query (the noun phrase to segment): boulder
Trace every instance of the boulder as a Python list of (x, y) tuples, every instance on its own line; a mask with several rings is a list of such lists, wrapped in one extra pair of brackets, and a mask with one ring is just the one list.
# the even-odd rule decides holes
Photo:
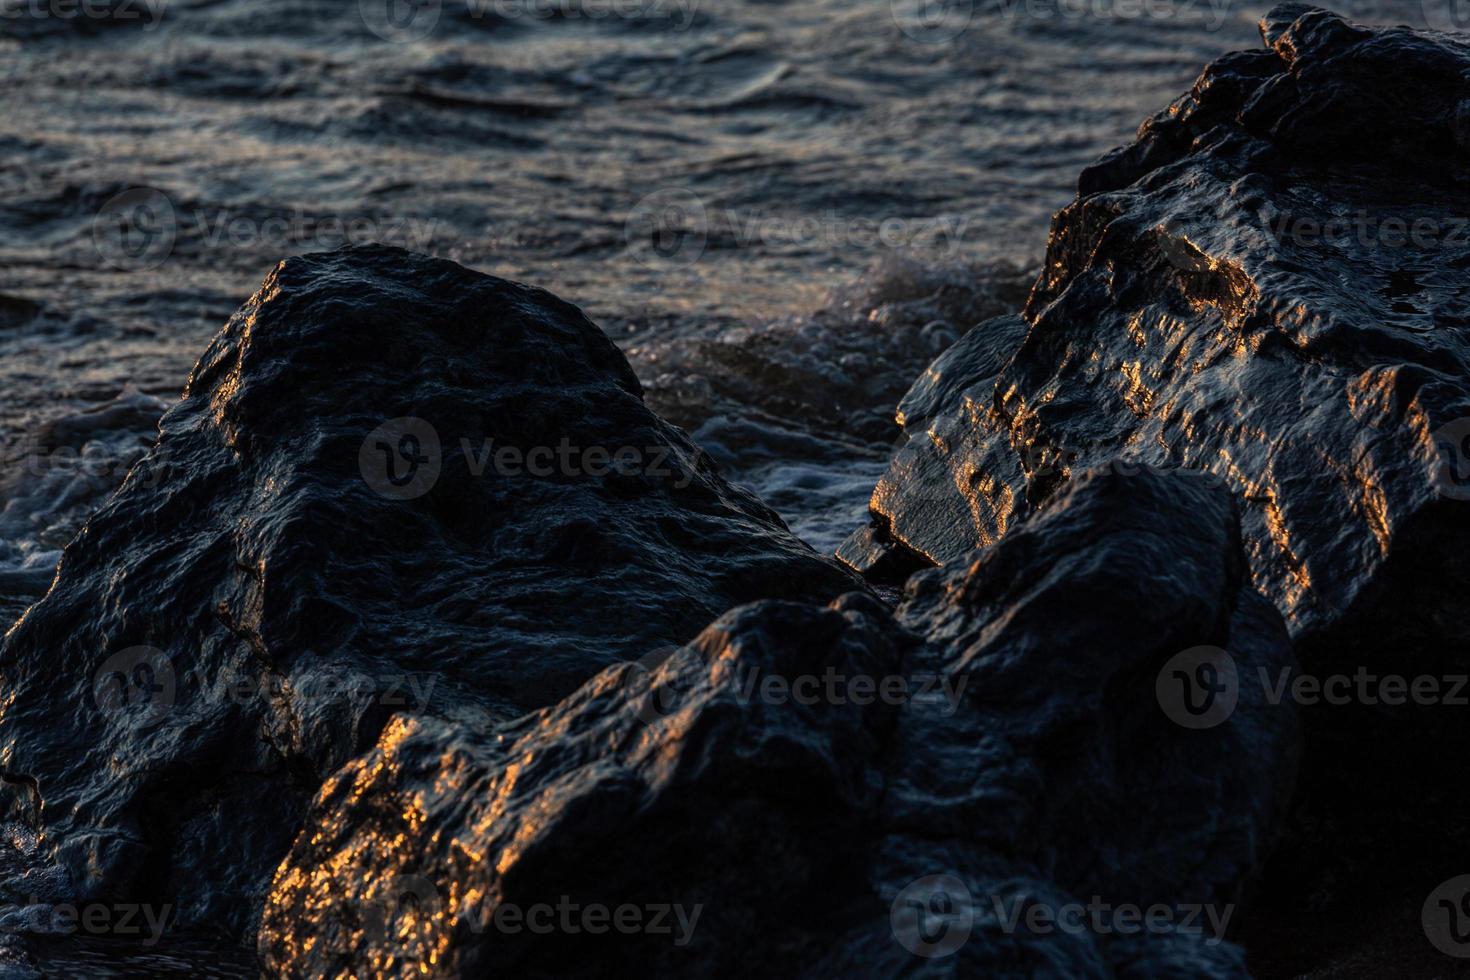
[[(1180, 652), (1213, 643), (1243, 671), (1291, 664), (1280, 615), (1250, 588), (1232, 504), (1224, 488), (1195, 475), (1103, 472), (1078, 482), (1054, 507), (962, 567), (916, 576), (895, 619), (868, 595), (845, 596), (828, 607), (770, 601), (727, 612), (690, 645), (606, 670), (558, 705), (528, 716), (497, 735), (406, 714), (392, 721), (374, 749), (327, 780), (273, 885), (259, 936), (263, 965), (274, 976), (532, 976), (776, 974), (810, 976), (979, 975), (1006, 978), (1245, 976), (1240, 950), (1208, 929), (1209, 916), (1187, 910), (1209, 905), (1222, 929), (1264, 855), (1291, 784), (1296, 714), (1247, 691), (1208, 729), (1181, 726), (1156, 698), (1157, 676)], [(1149, 934), (1126, 933), (1122, 905), (1161, 909)], [(1079, 929), (1066, 910), (1091, 904), (1111, 909)], [(1032, 906), (1052, 915), (1051, 926), (1030, 924)]]
[[(1254, 677), (1295, 665), (1280, 615), (1252, 588), (1242, 553), (1238, 520), (1224, 486), (1200, 474), (1110, 467), (1081, 474), (1048, 507), (1016, 528), (996, 546), (911, 578), (898, 614), (901, 623), (930, 640), (910, 661), (911, 672), (943, 676), (963, 695), (952, 714), (907, 705), (890, 751), (903, 764), (893, 770), (883, 804), (886, 825), (921, 838), (944, 834), (1018, 857), (1074, 893), (1144, 906), (1163, 901), (1197, 905), (1238, 903), (1237, 889), (1260, 868), (1291, 793), (1297, 745), (1296, 711), (1288, 700), (1274, 705)], [(1183, 710), (1171, 685), (1176, 667), (1198, 650), (1240, 679), (1199, 723)]]
[(724, 479), (686, 435), (649, 411), (624, 356), (579, 310), (546, 292), (396, 249), (369, 245), (287, 260), (277, 267), (207, 348), (179, 401), (163, 418), (157, 443), (66, 548), (49, 591), (6, 635), (0, 649), (0, 750), (10, 812), (44, 826), (47, 843), (82, 895), (168, 901), (181, 925), (207, 923), (245, 930), (320, 781), (372, 745), (392, 714), (408, 708), (482, 731), (567, 695), (600, 669), (691, 638), (714, 616), (732, 606), (771, 596), (824, 601), (861, 585), (793, 537), (775, 513)]
[[(276, 875), (261, 930), (261, 963), (274, 976), (301, 977), (356, 971), (371, 963), (386, 976), (607, 976), (636, 968), (657, 975), (779, 971), (820, 954), (830, 918), (862, 887), (869, 820), (882, 788), (879, 751), (894, 711), (886, 704), (775, 702), (759, 693), (768, 678), (883, 676), (896, 672), (902, 633), (878, 601), (853, 595), (827, 609), (778, 601), (735, 609), (711, 625), (692, 645), (608, 669), (561, 704), (532, 715), (498, 737), (410, 717), (395, 719), (372, 751), (327, 781), (293, 850)], [(640, 925), (594, 933), (584, 921), (585, 909), (636, 907)], [(568, 919), (539, 909), (575, 908)]]
[[(1189, 92), (1141, 126), (1136, 141), (1109, 154), (1080, 175), (1078, 199), (1054, 218), (1044, 268), (1020, 317), (985, 322), (933, 365), (904, 400), (905, 441), (872, 497), (873, 524), (855, 533), (838, 555), (873, 576), (902, 577), (918, 566), (961, 562), (971, 548), (1002, 539), (1029, 514), (1048, 507), (1076, 473), (1112, 459), (1213, 472), (1229, 485), (1241, 508), (1245, 549), (1255, 587), (1282, 612), (1310, 677), (1433, 678), (1442, 695), (1467, 671), (1459, 613), (1470, 554), (1470, 224), (1460, 216), (1470, 170), (1470, 49), (1462, 39), (1400, 27), (1371, 30), (1319, 9), (1291, 3), (1273, 9), (1260, 24), (1265, 50), (1229, 54), (1207, 67)], [(1443, 842), (1470, 858), (1470, 831), (1448, 828), (1443, 817), (1470, 806), (1470, 766), (1423, 747), (1459, 743), (1465, 729), (1453, 707), (1371, 702), (1356, 694), (1344, 705), (1312, 704), (1296, 860), (1279, 882), (1320, 906), (1396, 879), (1428, 891), (1444, 874)]]

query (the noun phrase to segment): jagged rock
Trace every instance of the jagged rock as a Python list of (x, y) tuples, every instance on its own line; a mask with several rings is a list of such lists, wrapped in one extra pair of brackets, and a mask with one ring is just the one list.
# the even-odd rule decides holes
[(909, 669), (942, 674), (966, 693), (952, 717), (909, 707), (892, 751), (905, 764), (895, 772), (883, 802), (888, 825), (922, 837), (941, 833), (985, 841), (1000, 853), (1027, 856), (1043, 873), (1074, 892), (1143, 905), (1165, 899), (1186, 903), (1234, 902), (1234, 890), (1263, 861), (1267, 830), (1278, 823), (1294, 777), (1295, 712), (1290, 703), (1271, 705), (1260, 686), (1244, 684), (1220, 727), (1183, 732), (1157, 696), (1160, 671), (1179, 653), (1201, 647), (1224, 649), (1241, 675), (1292, 666), (1290, 644), (1278, 614), (1252, 589), (1241, 551), (1238, 521), (1224, 487), (1201, 475), (1105, 469), (1079, 476), (1049, 508), (1014, 529), (998, 546), (910, 579), (899, 621), (930, 638)]
[[(888, 704), (768, 704), (749, 686), (835, 671), (843, 676), (885, 677), (897, 671), (901, 631), (875, 599), (852, 595), (830, 609), (771, 602), (732, 611), (666, 660), (612, 667), (557, 706), (528, 717), (500, 736), (407, 718), (394, 720), (373, 751), (325, 783), (306, 828), (276, 877), (262, 926), (261, 962), (277, 976), (307, 977), (376, 964), (385, 976), (411, 976), (424, 967), (434, 976), (605, 976), (636, 966), (653, 975), (693, 975), (737, 969), (762, 974), (817, 955), (835, 905), (861, 889), (868, 820), (881, 789), (878, 750), (894, 712)], [(581, 907), (637, 905), (648, 920), (655, 904), (685, 910), (666, 918), (670, 933), (592, 935), (558, 927), (550, 940), (506, 919), (508, 908), (530, 917), (538, 904), (555, 907), (564, 895)]]
[(371, 745), (391, 714), (409, 707), (483, 730), (564, 696), (601, 668), (689, 638), (729, 606), (769, 596), (824, 601), (855, 587), (855, 579), (793, 538), (777, 516), (747, 492), (726, 483), (685, 435), (647, 410), (626, 359), (579, 310), (547, 293), (403, 251), (374, 245), (284, 261), (211, 343), (148, 454), (66, 549), (49, 593), (6, 635), (0, 655), (4, 694), (0, 739), (10, 812), (34, 820), (40, 808), (48, 842), (82, 895), (155, 896), (174, 905), (177, 923), (245, 926), (322, 778)]
[[(1113, 458), (1214, 472), (1228, 482), (1241, 505), (1245, 545), (1256, 587), (1282, 611), (1311, 676), (1452, 677), (1466, 673), (1460, 610), (1470, 547), (1470, 225), (1460, 216), (1470, 171), (1466, 161), (1470, 50), (1462, 39), (1404, 28), (1367, 29), (1306, 5), (1283, 5), (1261, 22), (1268, 50), (1230, 54), (1206, 68), (1190, 92), (1142, 125), (1136, 142), (1110, 153), (1080, 176), (1078, 199), (1054, 219), (1045, 266), (1021, 317), (985, 323), (933, 366), (905, 401), (925, 407), (904, 419), (909, 437), (873, 496), (874, 525), (857, 533), (839, 555), (871, 574), (905, 575), (916, 564), (956, 562), (974, 545), (999, 540), (1028, 513), (1047, 506), (1074, 473)], [(1470, 828), (1448, 827), (1443, 816), (1470, 806), (1470, 767), (1424, 749), (1464, 738), (1455, 710), (1356, 701), (1312, 710), (1300, 833), (1281, 885), (1325, 906), (1364, 882), (1380, 896), (1389, 877), (1427, 891), (1443, 873), (1446, 849), (1470, 859)], [(1025, 338), (1001, 356), (982, 341), (1023, 327)]]
[[(1446, 38), (1398, 28), (1369, 32), (1324, 11), (1285, 6), (1267, 17), (1272, 50), (1228, 55), (1207, 68), (1188, 95), (1142, 125), (1138, 142), (1114, 152), (1082, 174), (1080, 198), (1054, 219), (1047, 261), (1024, 312), (1026, 337), (1016, 345), (1013, 317), (983, 324), (937, 362), (904, 400), (909, 441), (873, 497), (876, 514), (896, 545), (940, 564), (1001, 536), (1017, 519), (1047, 500), (1072, 473), (1115, 457), (1217, 471), (1243, 500), (1248, 553), (1259, 586), (1283, 610), (1296, 635), (1330, 627), (1389, 587), (1426, 530), (1456, 519), (1469, 492), (1457, 479), (1465, 461), (1435, 445), (1470, 409), (1466, 377), (1470, 290), (1457, 266), (1470, 263), (1470, 235), (1458, 249), (1439, 239), (1427, 248), (1312, 234), (1335, 221), (1352, 237), (1359, 211), (1373, 234), (1387, 218), (1422, 219), (1447, 232), (1459, 180), (1470, 176), (1457, 143), (1470, 50)], [(1413, 187), (1399, 165), (1412, 160)], [(1010, 346), (986, 345), (995, 334)]]
[[(1295, 712), (1246, 693), (1219, 726), (1195, 731), (1174, 723), (1155, 700), (1157, 674), (1182, 649), (1218, 643), (1244, 671), (1291, 664), (1280, 615), (1250, 589), (1229, 494), (1206, 478), (1146, 471), (1081, 479), (1053, 508), (963, 567), (917, 576), (899, 612), (903, 630), (873, 598), (848, 595), (827, 608), (768, 602), (729, 612), (686, 648), (602, 673), (558, 706), (527, 717), (497, 736), (412, 716), (394, 720), (375, 749), (328, 780), (273, 887), (261, 929), (261, 958), (273, 976), (308, 977), (369, 969), (382, 976), (588, 976), (639, 970), (665, 975), (893, 976), (903, 974), (1045, 978), (1245, 975), (1239, 949), (1206, 932), (1170, 928), (1148, 937), (1015, 925), (1016, 903), (1058, 911), (1100, 895), (1106, 902), (1174, 910), (1189, 903), (1233, 903), (1263, 855), (1290, 784)], [(563, 900), (578, 907), (664, 904), (701, 910), (688, 935), (533, 933), (511, 920)]]

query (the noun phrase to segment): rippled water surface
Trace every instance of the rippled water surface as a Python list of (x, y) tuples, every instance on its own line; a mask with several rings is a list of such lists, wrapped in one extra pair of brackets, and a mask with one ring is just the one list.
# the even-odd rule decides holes
[[(857, 523), (890, 446), (892, 406), (924, 364), (980, 318), (1016, 308), (1040, 256), (1050, 213), (1070, 200), (1077, 171), (1185, 89), (1204, 63), (1225, 51), (1255, 45), (1264, 3), (834, 0), (585, 0), (432, 3), (395, 29), (381, 0), (181, 0), (120, 3), (110, 19), (52, 17), (45, 2), (0, 3), (0, 64), (6, 95), (0, 135), (0, 619), (12, 617), (45, 588), (59, 548), (141, 451), (207, 338), (281, 257), (356, 240), (381, 239), (545, 287), (585, 308), (630, 356), (658, 410), (686, 427), (740, 479), (754, 486), (814, 545), (828, 551)], [(1419, 3), (1352, 3), (1338, 8), (1371, 22), (1425, 22)], [(122, 966), (109, 948), (112, 976), (170, 975), (157, 954)], [(227, 959), (187, 951), (168, 955), (196, 974)]]

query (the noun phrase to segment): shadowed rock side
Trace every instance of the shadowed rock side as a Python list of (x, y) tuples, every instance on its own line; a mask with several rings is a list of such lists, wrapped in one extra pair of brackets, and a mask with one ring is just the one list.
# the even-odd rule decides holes
[[(1189, 93), (1141, 126), (1137, 142), (1112, 152), (1080, 176), (1078, 199), (1054, 219), (1045, 267), (1021, 317), (989, 321), (939, 359), (908, 395), (900, 418), (909, 437), (872, 497), (874, 524), (851, 537), (839, 556), (875, 577), (902, 575), (917, 565), (958, 562), (971, 547), (1000, 539), (1026, 514), (1047, 505), (1075, 472), (1113, 458), (1213, 472), (1227, 481), (1241, 504), (1246, 552), (1256, 585), (1285, 615), (1305, 668), (1315, 675), (1463, 675), (1462, 586), (1470, 566), (1470, 221), (1466, 217), (1470, 50), (1460, 40), (1403, 28), (1367, 30), (1322, 10), (1286, 4), (1261, 23), (1268, 50), (1227, 55), (1206, 69)], [(1318, 709), (1300, 840), (1316, 851), (1281, 877), (1319, 906), (1341, 897), (1358, 866), (1377, 865), (1375, 892), (1393, 875), (1424, 895), (1448, 872), (1444, 849), (1470, 860), (1470, 835), (1461, 820), (1470, 770), (1423, 748), (1464, 739), (1455, 710), (1363, 704)]]
[(322, 778), (371, 745), (391, 714), (408, 707), (484, 730), (565, 695), (603, 667), (694, 636), (712, 617), (735, 604), (772, 596), (825, 601), (856, 586), (855, 579), (793, 538), (777, 516), (746, 492), (725, 483), (687, 436), (649, 412), (623, 355), (574, 307), (547, 293), (396, 249), (363, 246), (285, 261), (210, 344), (151, 451), (66, 549), (50, 592), (6, 635), (0, 657), (4, 694), (0, 741), (13, 809), (36, 822), (38, 784), (46, 837), (82, 895), (123, 895), (172, 903), (179, 923), (245, 926)]
[[(375, 748), (326, 782), (290, 855), (278, 871), (260, 931), (263, 963), (276, 976), (588, 976), (631, 971), (661, 975), (1096, 977), (1245, 977), (1239, 948), (1185, 927), (1181, 905), (1235, 902), (1263, 855), (1291, 782), (1295, 712), (1244, 696), (1223, 725), (1191, 731), (1170, 720), (1155, 699), (1155, 675), (1179, 648), (1210, 644), (1227, 649), (1243, 670), (1291, 664), (1281, 617), (1250, 588), (1229, 494), (1205, 478), (1147, 472), (1085, 477), (1052, 509), (962, 565), (916, 577), (895, 619), (869, 596), (845, 596), (827, 608), (773, 601), (731, 611), (674, 654), (609, 668), (555, 707), (527, 716), (494, 738), (466, 726), (405, 715), (393, 720)], [(1176, 929), (1149, 936), (1026, 927), (1028, 909), (1086, 905), (1095, 895), (1113, 903), (1164, 904)], [(622, 907), (649, 926), (654, 906), (669, 909), (658, 931), (613, 925)], [(584, 909), (607, 908), (606, 932), (595, 935), (582, 926)]]

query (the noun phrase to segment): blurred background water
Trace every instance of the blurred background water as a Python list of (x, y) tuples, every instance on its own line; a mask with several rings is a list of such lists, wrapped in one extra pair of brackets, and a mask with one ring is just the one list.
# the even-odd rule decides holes
[[(583, 307), (629, 355), (656, 409), (691, 430), (736, 479), (752, 485), (813, 545), (827, 552), (858, 523), (893, 440), (892, 407), (922, 366), (981, 318), (1017, 308), (1040, 261), (1051, 213), (1073, 197), (1077, 172), (1187, 88), (1204, 64), (1225, 51), (1259, 45), (1255, 24), (1270, 4), (1224, 0), (292, 0), (0, 0), (0, 559), (0, 619), (8, 622), (45, 589), (59, 549), (144, 449), (204, 343), (280, 258), (354, 241), (385, 241), (542, 286)], [(1354, 0), (1335, 9), (1368, 22), (1457, 27), (1451, 0)], [(107, 951), (115, 975), (160, 976), (158, 958), (127, 965)]]

